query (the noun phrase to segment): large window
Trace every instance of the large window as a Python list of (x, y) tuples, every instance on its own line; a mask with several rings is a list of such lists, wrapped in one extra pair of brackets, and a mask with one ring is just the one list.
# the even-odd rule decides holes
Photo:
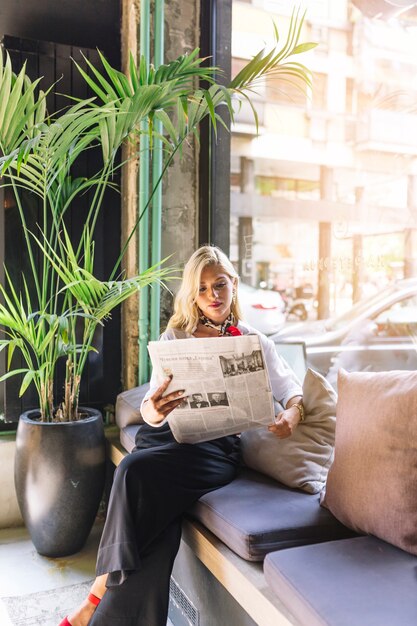
[[(255, 134), (249, 111), (244, 111), (232, 131), (231, 178), (231, 256), (244, 281), (253, 287), (279, 292), (285, 303), (286, 317), (278, 334), (290, 337), (294, 320), (289, 314), (293, 305), (300, 305), (297, 314), (309, 323), (318, 319), (337, 320), (336, 354), (353, 338), (352, 324), (371, 334), (357, 336), (368, 349), (361, 353), (372, 356), (368, 369), (411, 368), (416, 350), (415, 330), (417, 323), (417, 177), (415, 165), (417, 154), (417, 28), (416, 11), (404, 11), (393, 17), (373, 16), (370, 6), (363, 15), (357, 2), (322, 0), (310, 4), (304, 25), (303, 40), (315, 40), (319, 47), (300, 58), (313, 71), (313, 88), (311, 92), (277, 76), (259, 90), (260, 132)], [(247, 2), (233, 2), (232, 72), (236, 73), (247, 58), (264, 42), (273, 44), (272, 20), (276, 23), (284, 41), (292, 4), (278, 0), (254, 0)], [(391, 300), (374, 305), (373, 300), (389, 289), (394, 291)], [(302, 326), (293, 332), (305, 335), (308, 356), (311, 327)], [(349, 368), (365, 369), (365, 363), (350, 359)], [(330, 339), (321, 321), (324, 340), (323, 352), (332, 353), (324, 343)], [(316, 359), (315, 365), (326, 374), (330, 364), (321, 365)], [(347, 323), (346, 312), (353, 312)], [(334, 354), (331, 362), (339, 362)]]

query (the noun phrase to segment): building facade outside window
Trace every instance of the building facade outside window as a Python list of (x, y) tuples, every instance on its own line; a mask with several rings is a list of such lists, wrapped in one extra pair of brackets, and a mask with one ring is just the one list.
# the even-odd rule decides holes
[[(309, 4), (301, 40), (318, 42), (318, 47), (299, 58), (313, 71), (313, 89), (311, 94), (277, 79), (262, 87), (258, 94), (259, 132), (257, 136), (249, 110), (242, 108), (232, 129), (231, 152), (231, 195), (230, 252), (243, 281), (257, 289), (264, 288), (280, 292), (287, 305), (304, 294), (307, 320), (330, 318), (350, 311), (355, 303), (365, 302), (395, 287), (401, 291), (387, 307), (385, 324), (370, 310), (372, 338), (391, 345), (394, 336), (404, 355), (417, 319), (417, 308), (400, 280), (417, 278), (417, 12), (413, 6), (372, 12), (361, 0), (322, 0)], [(283, 40), (293, 5), (283, 0), (233, 1), (232, 72), (236, 72), (245, 60), (266, 43), (272, 44), (274, 35), (271, 19), (276, 23)]]

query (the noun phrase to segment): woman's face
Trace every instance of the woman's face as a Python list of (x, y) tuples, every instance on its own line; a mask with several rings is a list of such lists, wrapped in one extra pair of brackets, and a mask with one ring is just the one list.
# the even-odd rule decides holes
[(201, 271), (199, 294), (196, 301), (198, 306), (204, 315), (214, 322), (219, 324), (226, 320), (231, 310), (231, 306), (235, 282), (219, 265), (209, 265)]

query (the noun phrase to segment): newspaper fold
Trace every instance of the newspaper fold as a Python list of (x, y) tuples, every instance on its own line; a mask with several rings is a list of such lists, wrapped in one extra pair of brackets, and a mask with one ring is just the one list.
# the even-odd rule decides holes
[(274, 417), (273, 397), (259, 335), (245, 335), (236, 337), (182, 339), (150, 342), (148, 348), (157, 382), (160, 385), (170, 373), (174, 377), (168, 388), (166, 394), (181, 389), (185, 390), (183, 403), (168, 415), (168, 420), (175, 439), (181, 443), (197, 443), (240, 432), (263, 425), (273, 423)]

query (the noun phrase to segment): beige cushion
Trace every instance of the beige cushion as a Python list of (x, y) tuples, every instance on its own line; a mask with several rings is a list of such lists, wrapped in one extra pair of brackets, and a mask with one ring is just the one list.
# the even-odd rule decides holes
[(132, 424), (139, 424), (143, 423), (143, 419), (141, 415), (140, 408), (143, 399), (149, 388), (149, 382), (142, 385), (123, 392), (118, 395), (116, 401), (115, 416), (116, 414), (116, 422), (121, 429)]
[(346, 373), (343, 369), (339, 373), (335, 459), (328, 476), (324, 504), (341, 522), (354, 530), (372, 534), (412, 553), (417, 555), (417, 371), (407, 371)]
[(327, 381), (318, 373), (308, 368), (303, 385), (303, 392), (305, 411), (305, 421), (301, 422), (290, 438), (279, 439), (265, 427), (244, 432), (241, 437), (243, 460), (247, 466), (271, 477), (290, 487), (299, 488), (309, 493), (317, 493), (323, 489), (333, 456), (337, 394)]

